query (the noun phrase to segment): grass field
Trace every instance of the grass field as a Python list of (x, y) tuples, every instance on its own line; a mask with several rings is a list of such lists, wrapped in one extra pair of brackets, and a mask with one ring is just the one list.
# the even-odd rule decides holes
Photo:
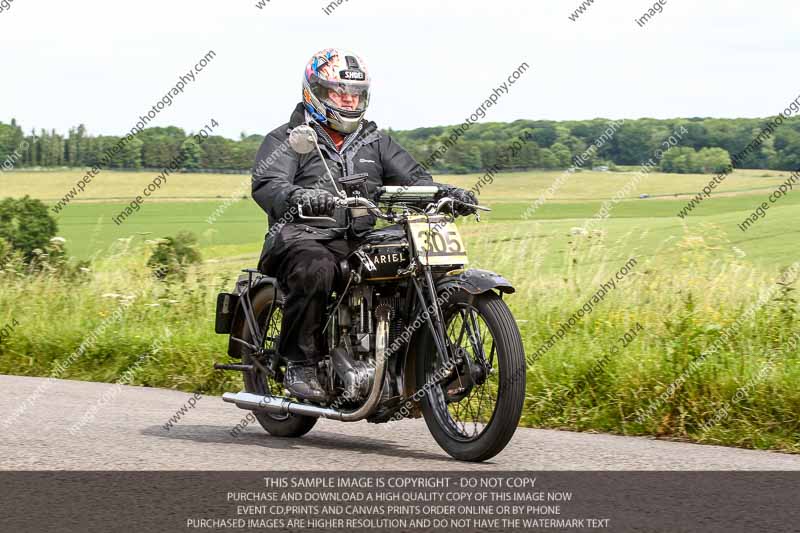
[[(23, 171), (0, 173), (0, 188), (5, 196), (21, 196), (28, 195), (48, 201), (60, 199), (83, 175), (84, 169), (33, 172)], [(242, 183), (249, 183), (248, 176), (227, 174), (174, 174), (157, 194), (156, 200), (183, 201), (189, 199), (205, 199), (226, 198), (234, 191), (242, 189)], [(628, 181), (634, 172), (600, 172), (585, 171), (574, 174), (554, 195), (554, 201), (575, 201), (598, 200), (610, 197)], [(138, 195), (157, 173), (145, 172), (121, 172), (105, 171), (93, 180), (79, 199), (86, 201), (126, 200)], [(500, 174), (497, 180), (485, 189), (493, 201), (517, 202), (526, 199), (534, 200), (562, 171), (538, 171), (532, 172)], [(675, 194), (695, 194), (708, 180), (709, 176), (654, 173), (648, 175), (641, 188), (634, 196), (645, 193), (655, 196), (671, 196)], [(733, 192), (749, 192), (755, 189), (768, 189), (781, 182), (780, 177), (790, 173), (770, 170), (737, 170), (727, 181), (722, 191)], [(436, 180), (470, 188), (478, 180), (479, 175), (436, 176)]]
[[(212, 225), (206, 221), (234, 192), (241, 192), (249, 179), (241, 175), (180, 174), (119, 227), (111, 221), (127, 204), (125, 200), (138, 193), (153, 177), (148, 173), (124, 173), (106, 172), (90, 185), (81, 201), (69, 205), (58, 218), (61, 235), (67, 238), (70, 252), (79, 257), (87, 258), (104, 250), (117, 239), (133, 237), (144, 240), (173, 234), (182, 229), (194, 232), (199, 238), (207, 259), (227, 260), (232, 256), (246, 256), (251, 261), (260, 249), (266, 227), (266, 216), (250, 198), (233, 203)], [(610, 218), (596, 226), (605, 232), (604, 239), (615, 259), (626, 255), (631, 242), (626, 237), (629, 232), (634, 232), (636, 245), (644, 255), (660, 255), (666, 262), (675, 262), (680, 249), (670, 244), (687, 233), (713, 232), (715, 238), (724, 239), (727, 252), (746, 255), (749, 260), (770, 271), (782, 262), (792, 262), (794, 249), (785, 241), (800, 231), (786, 224), (800, 215), (800, 194), (790, 195), (770, 210), (767, 216), (744, 234), (736, 226), (789, 175), (781, 171), (738, 171), (729, 177), (711, 200), (703, 203), (685, 222), (675, 215), (681, 206), (707, 183), (709, 176), (651, 173), (630, 198), (615, 206)], [(487, 226), (500, 235), (517, 230), (528, 238), (550, 238), (550, 248), (543, 250), (545, 267), (558, 267), (568, 241), (560, 238), (599, 210), (603, 200), (610, 198), (632, 178), (632, 173), (583, 172), (574, 175), (527, 221), (520, 217), (561, 172), (503, 173), (481, 190), (480, 201), (494, 209), (479, 224), (464, 220), (460, 224), (467, 238), (484, 233)], [(63, 190), (74, 184), (76, 172), (17, 172), (0, 174), (0, 188), (5, 196), (30, 195), (50, 202), (60, 197)], [(472, 188), (480, 175), (436, 176), (439, 181)], [(641, 193), (647, 193), (651, 198), (639, 199)]]
[[(800, 352), (788, 342), (798, 330), (800, 311), (791, 284), (779, 288), (776, 296), (736, 328), (722, 348), (644, 421), (636, 414), (656, 401), (702, 351), (714, 343), (776, 279), (781, 269), (800, 259), (797, 221), (800, 217), (800, 192), (789, 193), (745, 234), (736, 227), (789, 174), (771, 171), (737, 171), (685, 220), (675, 216), (684, 203), (708, 182), (708, 175), (652, 174), (587, 235), (575, 230), (633, 177), (633, 173), (577, 173), (528, 221), (521, 215), (560, 172), (503, 173), (481, 190), (480, 202), (494, 209), (479, 222), (463, 219), (459, 223), (473, 265), (499, 271), (515, 283), (519, 291), (508, 299), (522, 332), (527, 354), (532, 353), (631, 257), (638, 261), (631, 275), (529, 370), (525, 425), (656, 435), (743, 446), (800, 452)], [(217, 375), (209, 367), (224, 354), (225, 340), (213, 334), (213, 296), (242, 268), (254, 266), (266, 228), (265, 216), (250, 198), (234, 203), (211, 225), (206, 220), (248, 177), (231, 175), (180, 175), (120, 227), (110, 220), (151, 178), (149, 173), (105, 173), (92, 183), (82, 200), (69, 205), (57, 219), (70, 253), (93, 260), (93, 280), (75, 287), (55, 279), (13, 279), (5, 283), (0, 295), (0, 322), (16, 318), (21, 324), (0, 347), (0, 372), (40, 375), (77, 348), (89, 332), (117, 309), (125, 295), (137, 295), (125, 313), (67, 373), (67, 377), (112, 381), (142, 353), (156, 350), (162, 354), (158, 364), (144, 368), (135, 383), (210, 392), (239, 387), (233, 378)], [(165, 286), (151, 281), (144, 266), (148, 240), (190, 230), (199, 237), (204, 263), (193, 272), (186, 284)], [(3, 196), (28, 194), (52, 202), (73, 184), (80, 171), (68, 172), (16, 172), (0, 175)], [(623, 350), (604, 360), (621, 335), (640, 326), (636, 338)], [(437, 176), (436, 180), (471, 188), (480, 176)], [(707, 430), (705, 424), (725, 407), (728, 416)], [(731, 399), (747, 385), (746, 399), (731, 406)], [(153, 341), (164, 337), (164, 327), (172, 332), (162, 347), (154, 348)], [(575, 395), (565, 394), (577, 383), (585, 383)]]

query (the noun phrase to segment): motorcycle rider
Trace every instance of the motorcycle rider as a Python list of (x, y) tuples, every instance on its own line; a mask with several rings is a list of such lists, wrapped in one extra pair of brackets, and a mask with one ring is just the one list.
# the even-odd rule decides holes
[[(299, 154), (288, 148), (289, 131), (298, 125), (309, 124), (317, 132), (321, 150), (334, 177), (342, 190), (341, 179), (361, 173), (368, 175), (364, 184), (368, 197), (374, 198), (377, 187), (384, 185), (434, 185), (431, 175), (405, 150), (389, 136), (379, 132), (375, 123), (363, 119), (369, 105), (371, 80), (366, 66), (360, 56), (345, 50), (330, 48), (316, 53), (306, 66), (303, 81), (302, 102), (297, 105), (288, 122), (267, 135), (258, 152), (253, 172), (252, 197), (267, 214), (269, 226), (258, 267), (260, 272), (275, 277), (286, 297), (277, 351), (288, 362), (283, 384), (289, 392), (298, 398), (322, 402), (328, 397), (317, 376), (318, 363), (324, 354), (325, 344), (322, 337), (323, 317), (326, 302), (340, 277), (339, 262), (355, 249), (360, 238), (375, 225), (376, 216), (369, 214), (353, 218), (351, 228), (346, 230), (346, 208), (335, 207), (336, 193), (316, 150), (306, 154)], [(472, 192), (448, 185), (440, 185), (440, 193), (465, 203), (478, 204)], [(322, 220), (305, 221), (299, 218), (297, 205), (303, 205), (303, 216), (332, 216), (337, 222)], [(458, 214), (471, 214), (471, 208), (456, 204)]]

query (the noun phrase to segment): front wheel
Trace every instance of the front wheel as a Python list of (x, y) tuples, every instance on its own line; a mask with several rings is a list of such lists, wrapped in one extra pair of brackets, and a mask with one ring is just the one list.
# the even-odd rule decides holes
[(418, 390), (422, 390), (421, 407), (427, 425), (437, 443), (455, 459), (475, 462), (488, 460), (504, 449), (513, 435), (521, 416), (525, 391), (525, 358), (520, 334), (510, 310), (498, 295), (491, 291), (476, 296), (459, 289), (442, 306), (445, 329), (455, 357), (453, 361), (441, 361), (429, 332), (423, 336), (417, 375)]

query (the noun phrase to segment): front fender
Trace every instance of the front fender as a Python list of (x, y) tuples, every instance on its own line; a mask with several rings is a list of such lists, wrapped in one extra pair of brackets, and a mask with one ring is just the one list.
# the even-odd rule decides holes
[(490, 271), (479, 269), (461, 269), (448, 272), (436, 281), (437, 294), (447, 289), (462, 288), (471, 294), (480, 294), (495, 289), (503, 293), (511, 294), (515, 292), (515, 289), (511, 282), (499, 274)]

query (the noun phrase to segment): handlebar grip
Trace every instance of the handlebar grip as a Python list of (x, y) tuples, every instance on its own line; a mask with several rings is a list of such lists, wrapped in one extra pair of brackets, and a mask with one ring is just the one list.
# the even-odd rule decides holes
[(303, 206), (302, 202), (297, 204), (298, 211), (298, 215), (301, 220), (323, 220), (332, 222), (336, 223), (337, 221), (334, 217), (320, 216), (308, 216), (303, 214)]

